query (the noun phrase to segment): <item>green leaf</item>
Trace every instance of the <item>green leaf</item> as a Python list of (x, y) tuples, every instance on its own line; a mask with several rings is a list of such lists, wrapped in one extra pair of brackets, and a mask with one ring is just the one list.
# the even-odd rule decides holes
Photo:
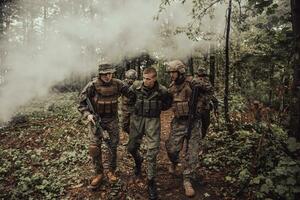
[(260, 189), (260, 191), (264, 193), (268, 193), (270, 190), (269, 186), (267, 184), (263, 184)]
[(280, 195), (282, 195), (289, 189), (285, 186), (281, 185), (277, 185), (275, 189), (275, 193), (276, 192)]
[(254, 184), (259, 184), (260, 182), (260, 177), (254, 177), (256, 178), (252, 179), (251, 183)]
[(230, 182), (232, 179), (232, 177), (228, 176), (227, 177), (226, 175), (225, 180)]
[(208, 193), (204, 193), (205, 198), (206, 197), (210, 197), (210, 194)]
[(273, 187), (273, 181), (272, 180), (268, 178), (267, 180), (266, 178), (266, 183), (269, 187)]
[(300, 187), (298, 186), (299, 187), (294, 187), (293, 189), (294, 193), (300, 193)]
[(300, 143), (299, 143), (295, 140), (297, 139), (293, 137), (289, 137), (287, 141), (288, 147), (288, 149), (292, 152), (294, 152), (300, 149)]
[(290, 185), (295, 185), (296, 183), (296, 179), (292, 177), (289, 177), (287, 180), (287, 184)]

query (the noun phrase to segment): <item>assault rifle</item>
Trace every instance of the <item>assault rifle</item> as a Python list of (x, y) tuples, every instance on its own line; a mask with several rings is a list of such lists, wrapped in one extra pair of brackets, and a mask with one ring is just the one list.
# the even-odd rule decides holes
[(194, 125), (194, 121), (197, 109), (198, 97), (199, 96), (200, 88), (196, 86), (195, 85), (192, 89), (192, 93), (189, 102), (188, 120), (187, 126), (186, 137), (186, 152), (188, 152), (189, 145), (189, 141), (191, 136), (191, 132)]
[(100, 134), (103, 139), (108, 146), (109, 148), (111, 144), (107, 131), (102, 128), (101, 123), (100, 125), (101, 120), (100, 116), (96, 113), (94, 108), (89, 98), (87, 96), (86, 103), (87, 101), (87, 105), (92, 114), (95, 116), (95, 121), (96, 133), (98, 130)]

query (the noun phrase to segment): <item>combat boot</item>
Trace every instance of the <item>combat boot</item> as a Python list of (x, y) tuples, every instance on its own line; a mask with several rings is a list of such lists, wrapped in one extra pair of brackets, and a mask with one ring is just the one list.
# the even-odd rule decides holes
[(158, 198), (156, 183), (154, 179), (153, 178), (149, 180), (148, 181), (148, 191), (149, 199), (152, 200), (157, 200)]
[(96, 189), (100, 184), (103, 178), (103, 174), (99, 174), (94, 177), (93, 178), (90, 184), (90, 188), (92, 189)]
[(185, 180), (183, 184), (185, 192), (185, 195), (188, 197), (193, 197), (195, 195), (195, 191), (192, 186), (191, 182), (189, 180)]
[(142, 176), (142, 169), (143, 157), (140, 157), (136, 159), (135, 158), (135, 162), (134, 175), (139, 178)]
[(112, 170), (108, 171), (109, 172), (105, 175), (107, 175), (107, 179), (108, 179), (110, 183), (112, 183), (116, 182), (118, 178), (117, 177), (115, 173), (115, 171), (110, 171)]

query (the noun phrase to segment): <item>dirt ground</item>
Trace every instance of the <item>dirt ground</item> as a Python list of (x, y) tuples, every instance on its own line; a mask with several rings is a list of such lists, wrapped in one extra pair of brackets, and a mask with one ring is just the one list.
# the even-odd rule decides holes
[[(88, 188), (93, 172), (91, 165), (91, 161), (87, 154), (87, 131), (84, 125), (76, 122), (76, 107), (74, 107), (72, 97), (70, 97), (70, 108), (58, 107), (59, 110), (54, 110), (53, 113), (61, 112), (61, 115), (46, 115), (42, 112), (41, 116), (33, 116), (27, 121), (1, 129), (0, 133), (1, 147), (2, 150), (12, 149), (21, 150), (25, 152), (40, 149), (43, 160), (38, 163), (24, 159), (24, 163), (32, 170), (39, 171), (39, 167), (44, 165), (40, 163), (45, 162), (46, 158), (50, 162), (57, 162), (62, 156), (64, 151), (76, 151), (83, 148), (80, 162), (69, 162), (63, 161), (67, 164), (61, 166), (62, 170), (74, 167), (74, 172), (70, 173), (76, 174), (68, 186), (64, 188), (62, 195), (58, 195), (62, 199), (130, 199), (142, 200), (148, 198), (147, 191), (145, 162), (143, 165), (143, 179), (137, 182), (133, 180), (133, 161), (127, 152), (126, 145), (128, 138), (126, 133), (121, 132), (120, 137), (120, 144), (118, 148), (118, 162), (117, 179), (111, 183), (106, 178), (103, 183), (97, 190), (93, 191)], [(184, 194), (182, 183), (182, 177), (179, 172), (176, 176), (169, 174), (167, 168), (170, 163), (167, 156), (165, 148), (165, 140), (168, 138), (172, 114), (169, 110), (161, 114), (161, 139), (160, 152), (158, 156), (158, 169), (157, 180), (159, 199), (164, 200), (180, 200), (187, 199)], [(228, 196), (228, 185), (224, 180), (225, 172), (212, 171), (200, 165), (198, 171), (198, 178), (193, 183), (196, 190), (196, 196), (189, 199), (205, 199), (209, 200), (216, 199), (233, 199)], [(9, 192), (18, 184), (16, 180), (17, 175), (14, 172), (14, 168), (4, 176), (1, 191), (9, 196)], [(73, 109), (73, 117), (68, 118), (64, 109), (68, 110)], [(103, 146), (104, 161), (107, 149), (104, 144)], [(73, 140), (81, 140), (82, 137), (82, 142), (72, 144)], [(142, 144), (141, 153), (145, 155), (145, 151)], [(58, 174), (57, 177), (62, 177), (62, 174)], [(7, 196), (3, 194), (4, 200)], [(61, 101), (65, 101), (65, 96)], [(44, 169), (48, 170), (47, 165)], [(35, 199), (34, 192), (32, 197)]]
[[(169, 174), (167, 168), (170, 163), (165, 149), (165, 141), (168, 137), (170, 128), (170, 123), (172, 116), (171, 111), (162, 112), (161, 119), (162, 127), (160, 151), (158, 158), (158, 169), (157, 182), (159, 195), (159, 199), (163, 200), (167, 200), (202, 199), (228, 199), (223, 197), (222, 196), (222, 190), (225, 190), (225, 186), (223, 182), (224, 178), (224, 174), (221, 173), (211, 172), (204, 168), (199, 167), (198, 171), (199, 179), (194, 181), (194, 185), (196, 190), (196, 196), (192, 198), (185, 197), (182, 185), (182, 174), (173, 175)], [(143, 166), (143, 179), (137, 182), (133, 180), (133, 174), (132, 169), (133, 165), (133, 161), (126, 151), (126, 144), (128, 139), (127, 134), (122, 132), (120, 140), (121, 145), (118, 150), (119, 162), (118, 178), (115, 183), (110, 183), (106, 180), (104, 184), (96, 191), (90, 191), (88, 188), (88, 180), (77, 188), (70, 189), (67, 193), (67, 198), (74, 199), (135, 199), (140, 200), (147, 199), (147, 188), (146, 181), (145, 166)], [(116, 195), (111, 195), (108, 197), (108, 193)], [(180, 168), (179, 172), (183, 170)], [(112, 191), (110, 193), (106, 190)]]

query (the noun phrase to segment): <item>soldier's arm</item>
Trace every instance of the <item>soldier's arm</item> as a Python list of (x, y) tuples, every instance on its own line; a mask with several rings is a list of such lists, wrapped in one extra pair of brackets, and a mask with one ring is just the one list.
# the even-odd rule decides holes
[(91, 98), (93, 95), (94, 90), (93, 89), (93, 83), (91, 82), (89, 82), (84, 88), (80, 94), (79, 97), (79, 102), (78, 111), (81, 112), (83, 118), (86, 118), (89, 114), (90, 116), (91, 112), (88, 107), (86, 100), (87, 98)]
[(191, 88), (195, 87), (199, 88), (200, 91), (203, 92), (211, 94), (213, 93), (213, 87), (208, 80), (202, 79), (193, 79), (191, 82)]
[(118, 79), (116, 79), (117, 83), (118, 83), (119, 87), (118, 86), (120, 94), (123, 95), (129, 99), (129, 102), (135, 102), (135, 100), (136, 96), (132, 87), (133, 86), (130, 86), (126, 83), (125, 82)]
[(173, 101), (173, 95), (164, 87), (162, 87), (161, 90), (162, 94), (161, 96), (162, 100), (161, 98), (162, 104), (162, 110), (164, 111), (169, 109), (170, 108), (171, 108)]

